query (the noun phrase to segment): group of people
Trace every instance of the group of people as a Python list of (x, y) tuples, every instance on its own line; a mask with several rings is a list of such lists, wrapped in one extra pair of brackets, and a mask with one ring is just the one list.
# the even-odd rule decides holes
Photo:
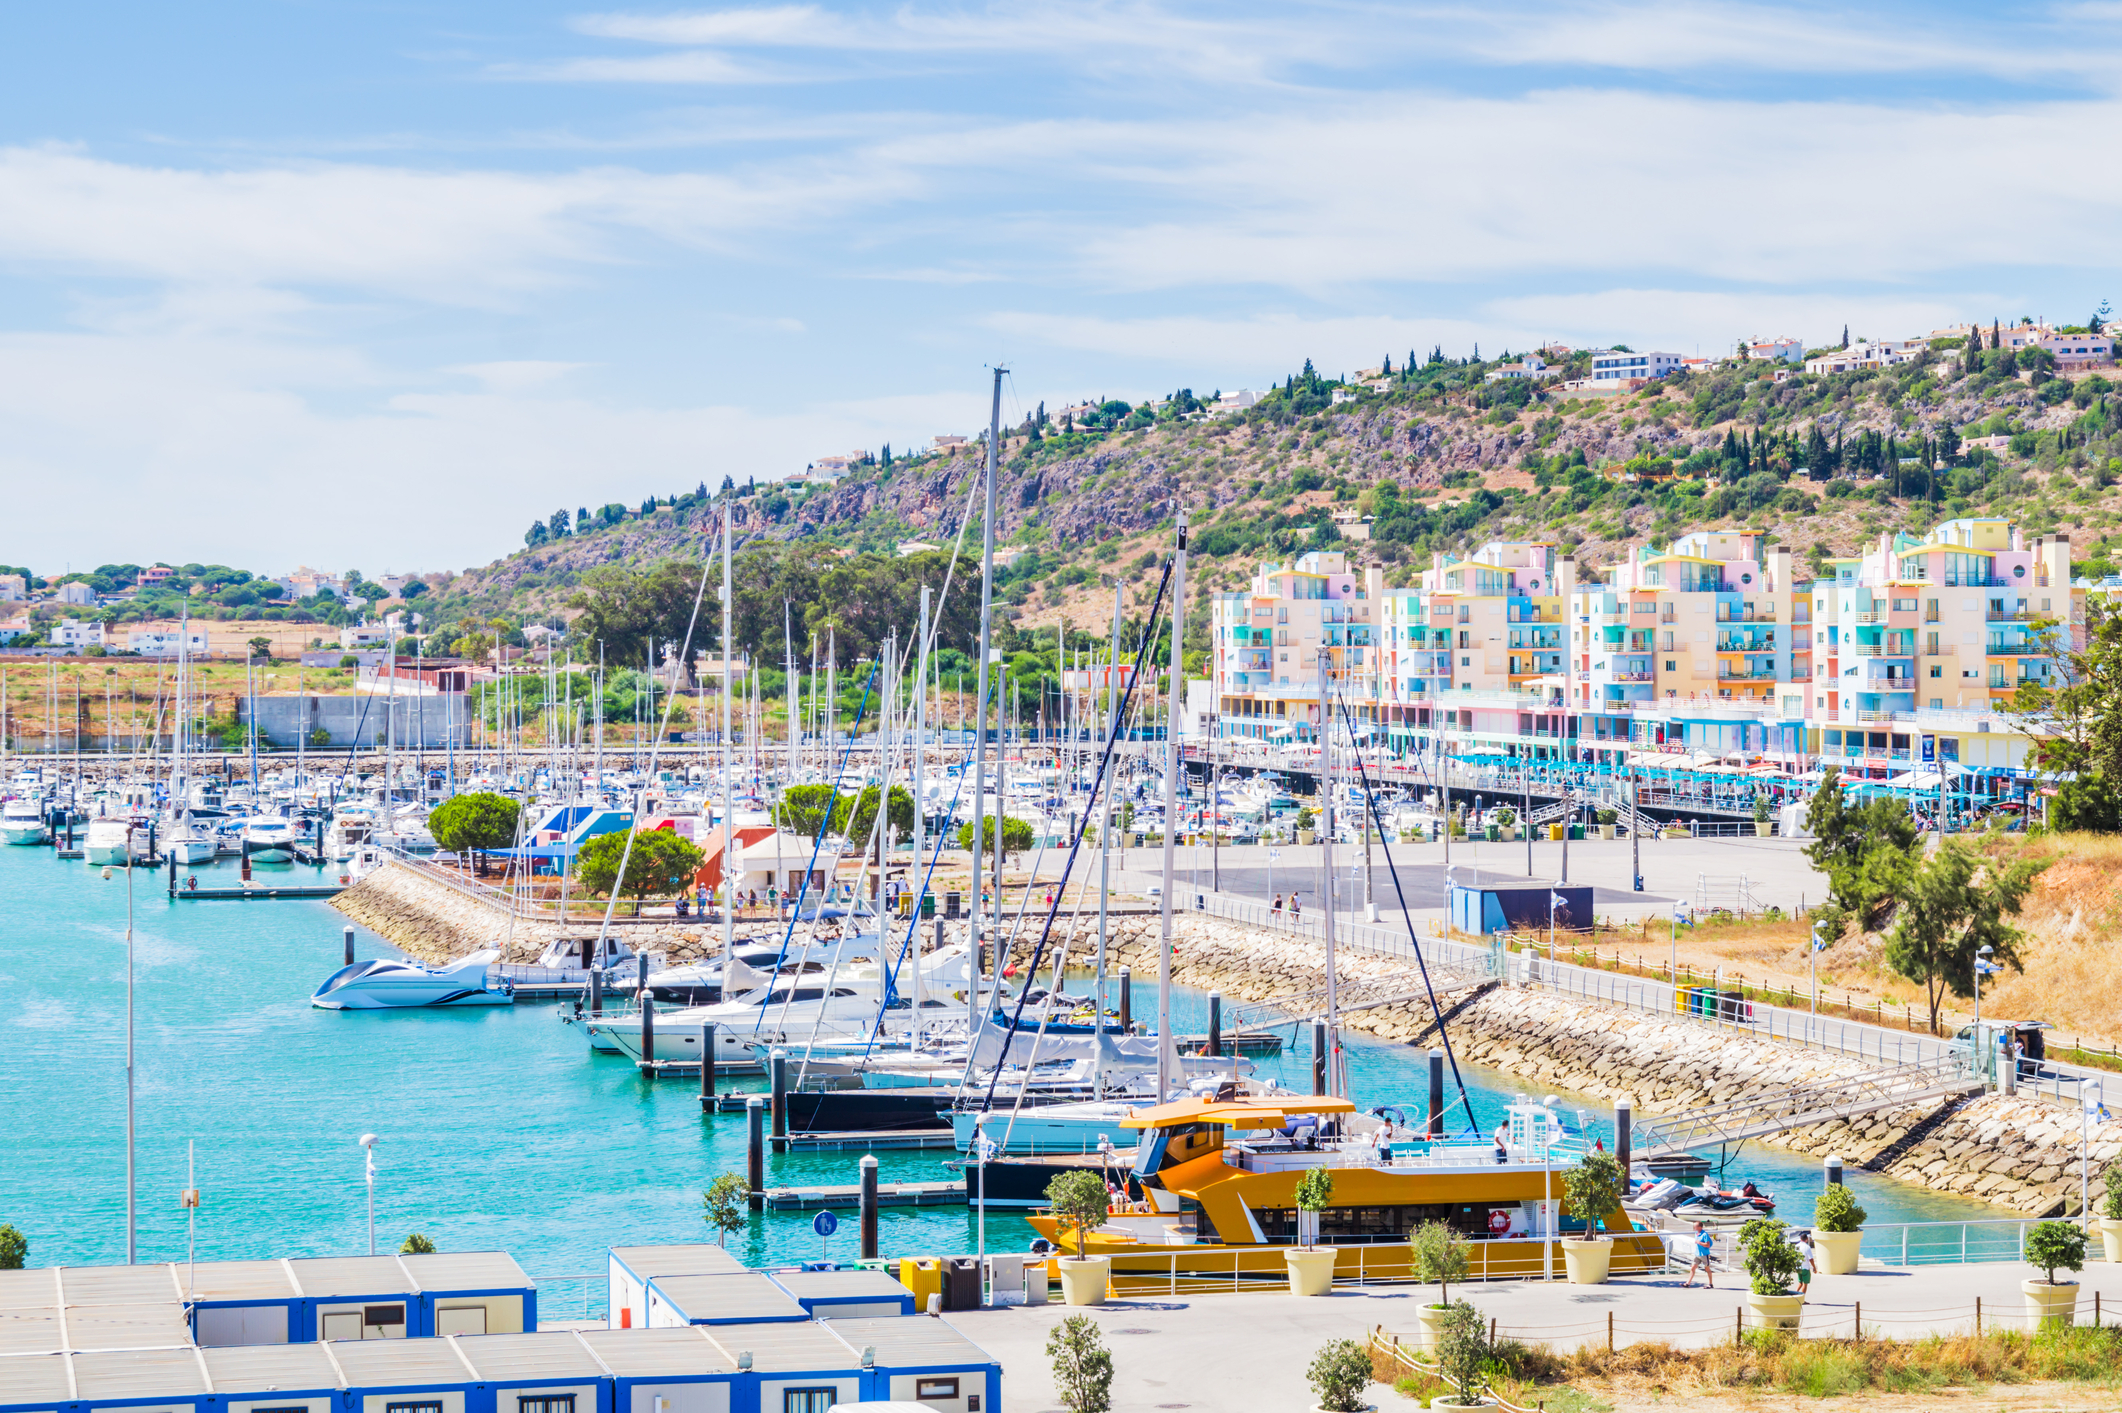
[[(1712, 1256), (1714, 1247), (1714, 1237), (1705, 1222), (1697, 1221), (1693, 1235), (1694, 1253), (1683, 1288), (1691, 1287), (1698, 1269), (1704, 1278), (1705, 1288), (1714, 1289)], [(1801, 1297), (1808, 1293), (1811, 1275), (1818, 1272), (1816, 1250), (1811, 1229), (1802, 1229), (1795, 1234), (1801, 1260), (1797, 1273), (1798, 1292)]]
[[(1292, 922), (1301, 921), (1301, 906), (1298, 894), (1293, 891), (1287, 898), (1288, 915)], [(1282, 919), (1284, 911), (1284, 897), (1278, 893), (1274, 895), (1271, 907), (1271, 922), (1279, 923)]]

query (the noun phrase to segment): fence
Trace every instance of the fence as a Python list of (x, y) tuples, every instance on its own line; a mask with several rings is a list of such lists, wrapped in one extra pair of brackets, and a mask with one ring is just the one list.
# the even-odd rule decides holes
[[(1287, 1245), (1272, 1244), (1252, 1246), (1202, 1246), (1113, 1255), (1110, 1280), (1115, 1296), (1256, 1291), (1288, 1288)], [(1518, 1238), (1468, 1240), (1468, 1281), (1562, 1279), (1565, 1267), (1561, 1244)], [(1342, 1286), (1397, 1285), (1419, 1283), (1407, 1242), (1336, 1245), (1335, 1281)], [(1617, 1236), (1610, 1269), (1615, 1274), (1645, 1274), (1663, 1270), (1668, 1262), (1662, 1239), (1653, 1232)]]
[(541, 1324), (563, 1321), (595, 1321), (608, 1319), (609, 1275), (601, 1272), (589, 1274), (533, 1275), (532, 1280), (538, 1292), (538, 1316)]

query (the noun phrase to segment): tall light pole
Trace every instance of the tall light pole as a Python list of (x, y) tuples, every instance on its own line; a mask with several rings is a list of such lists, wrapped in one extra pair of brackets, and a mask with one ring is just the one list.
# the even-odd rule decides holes
[(369, 1133), (361, 1136), (359, 1143), (365, 1154), (365, 1181), (367, 1189), (367, 1217), (368, 1255), (376, 1255), (374, 1228), (374, 1203), (376, 1171), (373, 1154), (376, 1135)]
[[(137, 1257), (137, 1225), (135, 1135), (134, 949), (133, 856), (132, 838), (137, 826), (129, 823), (125, 843), (125, 865), (127, 920), (125, 935), (126, 983), (125, 1118), (126, 1166), (126, 1264), (135, 1264)], [(109, 880), (113, 870), (104, 868), (103, 877)]]
[(1993, 954), (1993, 948), (1987, 945), (1978, 949), (1973, 965), (1973, 993), (1974, 1005), (1973, 1056), (1978, 1068), (1984, 1063), (1989, 1050), (1981, 1025), (1980, 1005), (1981, 997), (1980, 990), (1983, 977), (1992, 969), (1992, 964), (1986, 959)]

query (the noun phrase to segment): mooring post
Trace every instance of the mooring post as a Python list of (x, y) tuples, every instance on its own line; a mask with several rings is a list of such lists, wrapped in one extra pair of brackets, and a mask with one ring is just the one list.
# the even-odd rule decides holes
[(701, 1097), (704, 1111), (712, 1113), (712, 1101), (715, 1095), (716, 1065), (714, 1047), (717, 1026), (712, 1022), (707, 1022), (702, 1026), (701, 1045)]
[(655, 1060), (654, 1006), (650, 990), (645, 986), (638, 992), (640, 1011), (641, 1033), (641, 1068), (652, 1073)]
[(1615, 1100), (1615, 1155), (1625, 1181), (1631, 1173), (1632, 1153), (1632, 1098), (1624, 1096)]
[(861, 1260), (875, 1260), (878, 1256), (878, 1161), (874, 1155), (865, 1155), (860, 1161), (860, 1199), (859, 1222)]
[(773, 1149), (776, 1153), (788, 1151), (787, 1091), (787, 1055), (785, 1049), (777, 1048), (771, 1052), (769, 1060), (771, 1106), (771, 1122)]
[(1223, 997), (1219, 991), (1211, 991), (1208, 998), (1208, 1025), (1205, 1054), (1212, 1057), (1220, 1057), (1222, 1053), (1222, 1023)]
[(755, 1094), (748, 1097), (746, 1108), (747, 1120), (749, 1205), (753, 1211), (763, 1210), (765, 1097)]
[(1312, 1021), (1312, 1092), (1314, 1096), (1324, 1096), (1327, 1092), (1327, 1028), (1325, 1020), (1322, 1016)]
[(1440, 1048), (1431, 1048), (1428, 1052), (1429, 1093), (1427, 1123), (1427, 1135), (1432, 1141), (1443, 1138), (1445, 1131), (1444, 1107), (1445, 1101), (1445, 1054)]

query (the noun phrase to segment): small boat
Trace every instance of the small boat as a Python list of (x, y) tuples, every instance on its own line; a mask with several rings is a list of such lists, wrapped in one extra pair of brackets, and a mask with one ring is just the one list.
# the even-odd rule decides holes
[(239, 835), (243, 851), (253, 862), (275, 863), (292, 861), (298, 838), (294, 822), (279, 816), (260, 816), (243, 820)]
[(333, 974), (313, 994), (312, 1005), (328, 1009), (376, 1009), (513, 1004), (513, 987), (490, 969), (500, 954), (495, 949), (476, 951), (444, 968), (431, 968), (400, 959), (382, 959), (356, 963)]
[(9, 799), (0, 810), (0, 843), (12, 845), (32, 845), (44, 843), (48, 837), (47, 828), (39, 800), (32, 798)]
[(129, 854), (136, 853), (144, 857), (148, 830), (128, 816), (102, 816), (89, 820), (83, 839), (83, 861), (92, 866), (124, 865), (129, 862)]

